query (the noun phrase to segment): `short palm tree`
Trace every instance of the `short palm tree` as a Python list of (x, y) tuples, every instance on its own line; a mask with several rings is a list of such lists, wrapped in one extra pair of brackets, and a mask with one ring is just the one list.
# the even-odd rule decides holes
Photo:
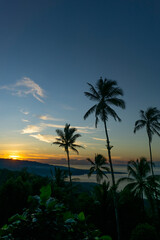
[(153, 135), (156, 134), (159, 136), (160, 136), (160, 121), (159, 123), (160, 117), (160, 111), (155, 107), (153, 108), (151, 107), (146, 110), (147, 111), (140, 110), (140, 115), (141, 119), (135, 122), (134, 133), (136, 133), (136, 131), (144, 127), (146, 127), (147, 135), (148, 135), (149, 145), (150, 156), (151, 166), (152, 175), (154, 176), (153, 165), (152, 155), (151, 144)]
[(155, 192), (155, 185), (156, 183), (157, 194), (160, 187), (159, 182), (159, 178), (158, 176), (154, 176), (155, 177), (155, 181), (153, 181), (153, 177), (150, 173), (151, 167), (149, 163), (146, 159), (147, 158), (141, 157), (143, 158), (138, 159), (135, 161), (129, 161), (127, 167), (128, 173), (128, 177), (125, 177), (118, 180), (117, 184), (119, 184), (122, 182), (129, 182), (126, 186), (125, 188), (129, 189), (133, 194), (141, 199), (143, 203), (143, 209), (144, 207), (144, 197), (148, 197), (146, 198), (150, 201), (151, 205), (153, 204), (153, 200), (155, 196), (154, 194)]
[(104, 127), (106, 136), (106, 140), (108, 153), (109, 162), (110, 166), (112, 181), (113, 188), (114, 190), (113, 194), (115, 211), (117, 226), (118, 239), (120, 239), (118, 215), (116, 196), (115, 191), (116, 187), (113, 168), (111, 156), (111, 150), (112, 146), (110, 144), (107, 126), (106, 122), (108, 121), (108, 117), (110, 116), (114, 118), (114, 120), (116, 120), (121, 121), (121, 120), (115, 111), (110, 105), (111, 105), (122, 108), (123, 110), (125, 107), (125, 101), (118, 97), (123, 96), (123, 92), (122, 89), (117, 86), (117, 82), (112, 80), (104, 79), (104, 81), (101, 77), (97, 82), (95, 86), (95, 88), (92, 84), (88, 83), (88, 84), (90, 88), (90, 92), (85, 92), (85, 96), (89, 98), (91, 100), (95, 102), (95, 104), (85, 113), (84, 118), (85, 120), (90, 115), (95, 112), (95, 126), (96, 128), (99, 121), (100, 120), (104, 123)]
[(86, 159), (92, 164), (92, 165), (89, 171), (88, 176), (89, 177), (94, 173), (96, 173), (96, 179), (99, 184), (100, 184), (100, 183), (104, 176), (107, 178), (108, 178), (105, 172), (108, 171), (109, 171), (109, 169), (106, 165), (107, 163), (106, 159), (103, 155), (99, 154), (96, 154), (95, 156), (95, 160), (93, 161), (89, 158)]
[(70, 124), (66, 124), (63, 132), (61, 129), (57, 129), (56, 132), (58, 136), (58, 137), (54, 143), (53, 141), (53, 144), (57, 144), (60, 147), (64, 148), (65, 151), (67, 155), (68, 166), (68, 170), (69, 174), (70, 182), (72, 185), (71, 173), (70, 168), (70, 164), (69, 149), (70, 149), (78, 154), (79, 154), (78, 150), (75, 148), (84, 148), (80, 145), (75, 144), (75, 142), (77, 139), (77, 138), (81, 137), (81, 135), (77, 133), (76, 134), (74, 133), (78, 130), (75, 128), (70, 128)]

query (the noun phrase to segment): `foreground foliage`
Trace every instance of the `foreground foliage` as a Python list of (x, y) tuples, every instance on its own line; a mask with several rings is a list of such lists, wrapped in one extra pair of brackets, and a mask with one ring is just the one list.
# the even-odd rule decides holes
[(85, 216), (83, 212), (81, 212), (78, 214), (74, 214), (66, 208), (64, 204), (51, 197), (51, 185), (44, 186), (46, 187), (41, 188), (41, 192), (40, 196), (29, 197), (32, 204), (32, 208), (24, 210), (22, 214), (17, 214), (13, 216), (9, 219), (9, 224), (4, 225), (1, 229), (0, 234), (1, 239), (6, 239), (10, 240), (17, 239), (35, 240), (42, 239), (52, 239), (59, 240), (64, 239), (69, 240), (73, 239), (82, 240), (99, 240), (97, 239), (106, 240), (111, 240), (110, 236), (100, 236), (100, 231), (95, 229), (91, 226), (87, 224)]

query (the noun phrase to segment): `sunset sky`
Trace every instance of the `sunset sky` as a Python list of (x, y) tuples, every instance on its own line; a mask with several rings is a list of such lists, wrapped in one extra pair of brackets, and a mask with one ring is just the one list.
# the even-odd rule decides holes
[[(107, 154), (105, 147), (105, 136), (102, 122), (96, 130), (94, 115), (83, 121), (84, 113), (94, 104), (84, 96), (84, 92), (89, 90), (87, 82), (94, 85), (100, 77), (116, 80), (124, 92), (124, 99), (126, 103), (126, 110), (114, 108), (122, 120), (121, 124), (109, 117), (108, 126), (110, 139), (113, 146), (112, 155), (114, 160), (126, 161), (144, 156), (149, 157), (148, 141), (145, 129), (141, 130), (134, 134), (133, 130), (135, 121), (139, 118), (139, 109), (145, 110), (149, 107), (160, 107), (160, 0), (151, 0), (66, 0), (0, 0), (0, 7), (0, 158), (8, 158), (34, 160), (49, 162), (53, 159), (62, 159), (66, 157), (64, 151), (57, 146), (50, 144), (55, 140), (57, 128), (63, 128), (66, 123), (70, 123), (72, 127), (76, 127), (81, 135), (78, 142), (86, 148), (80, 150), (78, 155), (71, 153), (72, 159), (83, 159), (94, 157), (95, 153)], [(152, 144), (154, 160), (160, 160), (160, 138), (154, 135)]]

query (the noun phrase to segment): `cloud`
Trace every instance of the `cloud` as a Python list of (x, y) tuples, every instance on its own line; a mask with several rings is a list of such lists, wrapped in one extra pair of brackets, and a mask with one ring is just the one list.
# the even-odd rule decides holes
[(25, 111), (22, 109), (19, 111), (25, 115), (28, 115), (30, 113), (27, 111)]
[(22, 119), (23, 122), (30, 122), (30, 121), (26, 119)]
[(22, 134), (25, 134), (30, 133), (28, 134), (33, 133), (34, 133), (42, 131), (42, 127), (40, 126), (32, 125), (28, 125), (27, 127), (22, 130)]
[(37, 134), (35, 135), (31, 134), (30, 136), (35, 138), (39, 140), (40, 141), (46, 142), (49, 143), (53, 143), (54, 142), (56, 137), (55, 137), (52, 135), (47, 135)]
[[(87, 130), (92, 130), (95, 128), (86, 126), (85, 127), (77, 126), (71, 126), (71, 128), (76, 128), (78, 132), (83, 133), (91, 133)], [(64, 129), (65, 125), (50, 124), (48, 123), (49, 124), (43, 123), (42, 125), (46, 127), (59, 128), (60, 128)]]
[(64, 119), (60, 119), (52, 117), (48, 115), (41, 115), (39, 116), (38, 117), (38, 118), (45, 121), (49, 120), (54, 121), (64, 121)]
[(13, 95), (22, 96), (29, 95), (29, 94), (31, 95), (39, 101), (42, 102), (44, 102), (43, 99), (45, 96), (44, 91), (39, 85), (29, 78), (27, 77), (23, 77), (21, 80), (16, 82), (16, 84), (7, 86), (1, 86), (0, 89), (5, 89), (11, 91)]
[(98, 138), (92, 138), (92, 139), (100, 141), (106, 141), (106, 139)]
[(65, 125), (62, 125), (52, 124), (42, 123), (44, 124), (40, 124), (45, 127), (59, 128), (63, 128), (64, 130)]

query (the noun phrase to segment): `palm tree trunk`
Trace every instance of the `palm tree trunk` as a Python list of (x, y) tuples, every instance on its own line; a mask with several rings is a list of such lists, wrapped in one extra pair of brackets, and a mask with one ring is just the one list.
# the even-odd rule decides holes
[(116, 191), (115, 180), (113, 168), (111, 157), (111, 150), (109, 138), (106, 124), (106, 122), (104, 119), (104, 126), (105, 130), (106, 138), (108, 153), (109, 162), (111, 170), (112, 183), (113, 187), (113, 197), (114, 205), (115, 213), (116, 221), (117, 235), (117, 239), (120, 240), (120, 233), (119, 218), (117, 203)]
[(69, 153), (68, 149), (66, 150), (67, 156), (68, 166), (68, 170), (69, 174), (70, 184), (72, 185), (71, 173), (70, 168), (70, 162)]
[(152, 155), (151, 146), (151, 142), (149, 138), (149, 144), (150, 158), (151, 166), (152, 176), (154, 177), (153, 164)]
[[(156, 214), (155, 212), (156, 218), (158, 218), (159, 221), (160, 219), (160, 218), (158, 210), (158, 198), (156, 186), (154, 186), (155, 196), (155, 202)], [(149, 144), (150, 158), (151, 166), (152, 176), (155, 184), (155, 178), (153, 168), (153, 162), (152, 155), (151, 146), (151, 142), (149, 138)]]
[(106, 138), (107, 145), (108, 153), (109, 162), (111, 170), (112, 184), (114, 188), (115, 186), (115, 180), (113, 168), (111, 157), (111, 150), (109, 138), (106, 124), (106, 121), (104, 121), (104, 126), (105, 130)]

